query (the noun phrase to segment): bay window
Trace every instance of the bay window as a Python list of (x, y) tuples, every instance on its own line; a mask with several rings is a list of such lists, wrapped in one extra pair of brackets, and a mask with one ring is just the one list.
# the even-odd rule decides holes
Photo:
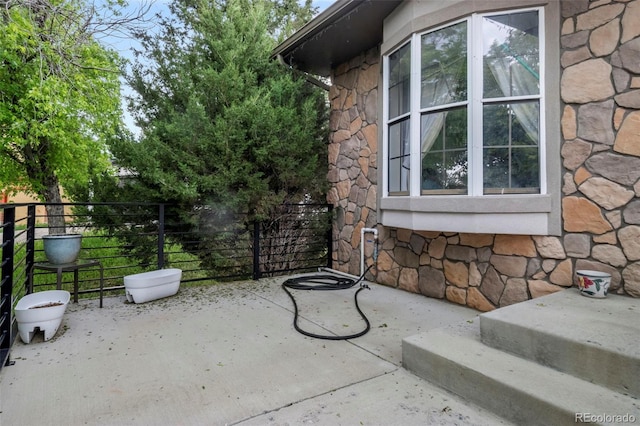
[[(389, 225), (412, 224), (414, 229), (436, 229), (469, 232), (524, 232), (532, 234), (554, 233), (548, 217), (553, 208), (547, 185), (549, 171), (545, 122), (546, 113), (544, 7), (510, 11), (473, 13), (442, 26), (410, 34), (403, 44), (383, 55), (383, 129), (382, 216)], [(522, 219), (534, 221), (531, 226), (517, 227), (510, 231), (502, 228)], [(483, 226), (490, 221), (501, 220), (509, 216), (506, 223)], [(445, 219), (446, 212), (455, 215)]]

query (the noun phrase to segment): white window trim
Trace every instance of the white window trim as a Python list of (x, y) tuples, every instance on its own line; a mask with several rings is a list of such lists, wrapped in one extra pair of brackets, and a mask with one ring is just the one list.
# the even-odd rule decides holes
[[(413, 33), (411, 43), (411, 74), (410, 111), (411, 115), (410, 120), (410, 147), (411, 151), (410, 164), (410, 195), (420, 194), (420, 185), (421, 163), (420, 155), (415, 155), (421, 151), (420, 142), (420, 97), (421, 61), (413, 59), (420, 58), (421, 52), (420, 34)], [(414, 87), (414, 82), (418, 82), (418, 87)]]
[(501, 197), (490, 196), (475, 197), (454, 195), (440, 196), (402, 196), (382, 197), (380, 201), (381, 223), (386, 226), (427, 231), (535, 235), (547, 235), (552, 233), (547, 231), (553, 225), (549, 220), (549, 215), (553, 210), (553, 197), (546, 195), (515, 194)]
[[(410, 195), (389, 195), (387, 167), (388, 149), (388, 53), (393, 53), (394, 49), (383, 55), (382, 136), (383, 165), (379, 182), (382, 188), (379, 201), (379, 219), (382, 225), (417, 230), (451, 232), (488, 233), (538, 235), (560, 235), (561, 229), (560, 216), (559, 171), (555, 172), (554, 185), (549, 187), (549, 174), (551, 169), (559, 168), (559, 159), (548, 157), (549, 131), (546, 126), (547, 118), (552, 111), (548, 109), (547, 99), (552, 90), (560, 91), (556, 84), (553, 88), (547, 87), (546, 66), (550, 45), (546, 37), (548, 29), (544, 7), (527, 7), (498, 12), (485, 10), (480, 13), (462, 17), (457, 21), (468, 20), (469, 25), (468, 38), (472, 60), (483, 61), (477, 54), (481, 37), (472, 37), (477, 23), (487, 14), (519, 12), (529, 10), (538, 10), (540, 22), (539, 33), (541, 50), (540, 59), (541, 80), (540, 107), (540, 194), (476, 195), (482, 193), (482, 181), (470, 176), (469, 195), (421, 195), (420, 182), (421, 166), (418, 155), (411, 156)], [(472, 154), (483, 150), (470, 145), (482, 144), (482, 138), (471, 138), (471, 133), (482, 134), (481, 114), (474, 114), (475, 122), (469, 123), (470, 159), (470, 175), (478, 166), (482, 168), (482, 158)], [(411, 152), (419, 152), (419, 121), (413, 114), (419, 115), (419, 92), (411, 85)], [(433, 27), (427, 30), (414, 32), (399, 46), (411, 41), (412, 55), (412, 83), (419, 80), (420, 66), (419, 55), (421, 34), (437, 28)], [(476, 81), (469, 81), (469, 86), (472, 91), (470, 102), (482, 102), (481, 84)], [(481, 81), (482, 76), (469, 71), (468, 78)], [(559, 107), (554, 107), (554, 113), (559, 111)]]

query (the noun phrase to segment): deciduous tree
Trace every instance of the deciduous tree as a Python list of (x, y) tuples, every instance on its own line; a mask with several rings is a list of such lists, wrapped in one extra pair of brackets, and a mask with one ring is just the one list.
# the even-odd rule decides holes
[[(107, 137), (114, 134), (121, 123), (119, 60), (115, 52), (104, 47), (96, 40), (96, 35), (122, 27), (140, 18), (140, 14), (105, 19), (94, 7), (79, 0), (9, 0), (0, 3), (0, 186), (25, 191), (48, 203), (61, 203), (60, 186), (81, 184), (88, 180), (93, 170), (103, 170), (110, 166), (105, 143)], [(62, 205), (48, 205), (49, 224), (52, 234), (65, 232)]]

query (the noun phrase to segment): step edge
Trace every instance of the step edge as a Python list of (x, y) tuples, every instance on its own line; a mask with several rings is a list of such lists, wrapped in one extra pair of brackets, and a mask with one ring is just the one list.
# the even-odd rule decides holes
[[(522, 379), (516, 380), (503, 374), (496, 377), (489, 368), (475, 367), (458, 355), (446, 353), (438, 348), (424, 348), (411, 336), (402, 340), (403, 366), (409, 371), (455, 394), (472, 401), (481, 406), (510, 421), (527, 424), (575, 424), (577, 413), (584, 413), (631, 414), (640, 420), (640, 408), (638, 400), (603, 387), (501, 351), (486, 346), (477, 340), (459, 336), (447, 338), (462, 340), (466, 349), (471, 349), (478, 358), (478, 349), (492, 357), (508, 357), (509, 362), (518, 367), (534, 369), (535, 374), (534, 378), (546, 377), (545, 383), (540, 381), (527, 389), (520, 389)], [(436, 358), (431, 360), (452, 370), (456, 367), (465, 370), (455, 374), (474, 378), (471, 388), (477, 389), (480, 382), (484, 381), (491, 392), (464, 392), (461, 384), (447, 383), (453, 379), (444, 376), (454, 374), (451, 370), (442, 376), (434, 375), (410, 359), (420, 356)], [(487, 398), (488, 394), (494, 393), (499, 387), (506, 398)], [(424, 333), (442, 343), (442, 338), (432, 331)], [(544, 419), (534, 420), (541, 412), (545, 413)], [(528, 400), (527, 404), (516, 403), (521, 398)], [(584, 401), (596, 401), (595, 406)], [(568, 383), (557, 385), (565, 379)], [(553, 384), (549, 384), (549, 378), (553, 378)], [(565, 390), (559, 393), (559, 386)], [(501, 404), (510, 401), (506, 407)], [(409, 352), (415, 352), (411, 357)], [(498, 405), (494, 401), (501, 401)]]
[[(581, 378), (590, 382), (594, 382), (612, 390), (634, 397), (640, 397), (640, 382), (636, 380), (640, 375), (640, 358), (621, 351), (617, 351), (609, 347), (604, 347), (592, 342), (567, 338), (562, 335), (531, 327), (494, 318), (489, 319), (480, 317), (480, 341), (487, 346), (540, 364)], [(507, 340), (506, 337), (511, 335), (517, 338)], [(506, 329), (516, 330), (507, 334)]]

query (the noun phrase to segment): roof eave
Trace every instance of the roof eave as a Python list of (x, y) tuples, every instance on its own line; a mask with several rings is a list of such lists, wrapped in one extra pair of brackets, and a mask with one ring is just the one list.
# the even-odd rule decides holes
[(307, 73), (326, 77), (330, 75), (332, 68), (381, 43), (382, 35), (383, 21), (401, 1), (397, 0), (376, 1), (372, 0), (338, 0), (274, 49), (273, 56), (281, 58), (288, 65)]
[(340, 1), (338, 0), (322, 12), (315, 17), (274, 49), (273, 54), (274, 57), (281, 55), (285, 52), (289, 51), (308, 40), (314, 34), (319, 32), (328, 26), (327, 24), (336, 20), (343, 13), (353, 9), (355, 3), (359, 3), (363, 0), (348, 0)]

